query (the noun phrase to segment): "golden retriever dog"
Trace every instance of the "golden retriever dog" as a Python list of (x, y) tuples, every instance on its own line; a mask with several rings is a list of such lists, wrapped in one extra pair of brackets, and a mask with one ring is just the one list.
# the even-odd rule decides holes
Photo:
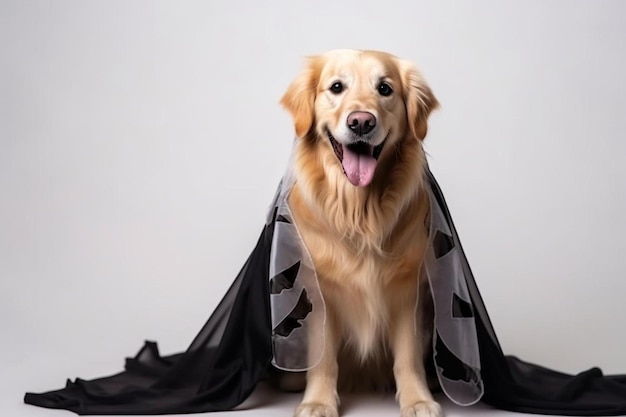
[[(308, 338), (326, 338), (321, 361), (307, 372), (303, 401), (294, 412), (297, 417), (338, 417), (338, 381), (359, 382), (366, 373), (377, 386), (385, 386), (388, 376), (395, 385), (402, 416), (437, 417), (442, 415), (441, 407), (434, 401), (427, 385), (424, 360), (429, 347), (433, 324), (428, 299), (426, 278), (419, 276), (424, 251), (427, 244), (429, 203), (425, 180), (425, 155), (422, 144), (427, 132), (427, 118), (438, 102), (418, 71), (412, 64), (389, 54), (375, 51), (337, 50), (309, 58), (303, 71), (289, 87), (280, 102), (293, 116), (297, 138), (293, 157), (295, 184), (289, 196), (291, 210), (317, 271), (320, 288), (326, 304), (326, 324), (315, 327), (322, 333)], [(357, 373), (356, 368), (365, 369), (365, 373)]]

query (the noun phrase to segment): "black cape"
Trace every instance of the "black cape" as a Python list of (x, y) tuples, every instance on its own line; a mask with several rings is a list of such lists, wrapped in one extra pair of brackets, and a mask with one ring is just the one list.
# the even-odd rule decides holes
[[(307, 315), (315, 309), (314, 289), (298, 284), (298, 276), (307, 273), (306, 259), (289, 264), (285, 259), (276, 261), (275, 254), (290, 251), (277, 245), (278, 236), (285, 235), (291, 222), (288, 209), (284, 205), (286, 185), (282, 183), (256, 246), (224, 297), (185, 353), (161, 357), (155, 343), (147, 341), (134, 358), (127, 358), (124, 371), (115, 375), (89, 381), (77, 379), (59, 390), (39, 394), (27, 393), (23, 401), (36, 406), (71, 410), (79, 414), (114, 415), (178, 414), (229, 410), (244, 402), (271, 367), (302, 371), (297, 355), (303, 341), (290, 336), (305, 334)], [(464, 253), (442, 193), (433, 175), (428, 171), (432, 217), (440, 216), (440, 225), (430, 231), (433, 260), (448, 259), (454, 252), (454, 264), (431, 269), (447, 274), (452, 267), (456, 282), (443, 288), (430, 286), (434, 293), (443, 292), (445, 303), (435, 300), (443, 309), (435, 326), (433, 358), (440, 383), (446, 395), (458, 404), (469, 405), (479, 400), (499, 409), (529, 413), (561, 415), (626, 415), (626, 376), (604, 376), (599, 368), (594, 368), (576, 375), (568, 375), (504, 355)], [(465, 323), (462, 329), (447, 328), (460, 322)], [(290, 301), (282, 304), (277, 301), (286, 294)], [(277, 269), (276, 262), (286, 264)]]

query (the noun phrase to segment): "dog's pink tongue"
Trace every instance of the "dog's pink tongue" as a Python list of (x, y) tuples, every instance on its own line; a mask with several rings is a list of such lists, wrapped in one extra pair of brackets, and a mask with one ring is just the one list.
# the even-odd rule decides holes
[(370, 154), (357, 153), (349, 149), (347, 146), (343, 146), (343, 158), (342, 163), (346, 176), (351, 183), (356, 186), (366, 186), (371, 183), (377, 164), (377, 160)]

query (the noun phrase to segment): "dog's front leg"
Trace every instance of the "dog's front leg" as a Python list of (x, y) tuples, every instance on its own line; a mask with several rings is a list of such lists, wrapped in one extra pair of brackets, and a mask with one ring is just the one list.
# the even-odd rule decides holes
[(295, 417), (338, 417), (338, 403), (337, 386), (338, 368), (337, 357), (340, 341), (340, 333), (329, 304), (327, 307), (325, 324), (323, 316), (314, 318), (313, 325), (309, 336), (310, 340), (324, 336), (324, 349), (320, 362), (307, 372), (307, 383), (303, 399), (295, 412)]
[(390, 341), (394, 356), (394, 364), (393, 368), (397, 389), (396, 395), (400, 405), (402, 417), (439, 417), (443, 415), (440, 405), (434, 400), (427, 385), (424, 361), (423, 344), (421, 340), (421, 326), (415, 326), (415, 307), (411, 302), (395, 307)]

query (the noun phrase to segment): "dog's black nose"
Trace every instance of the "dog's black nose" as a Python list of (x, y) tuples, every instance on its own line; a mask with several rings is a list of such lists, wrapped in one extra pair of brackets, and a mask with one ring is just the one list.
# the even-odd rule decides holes
[(347, 120), (347, 125), (356, 135), (361, 136), (366, 134), (372, 131), (376, 125), (376, 119), (374, 115), (368, 112), (360, 111), (354, 111), (348, 115)]

